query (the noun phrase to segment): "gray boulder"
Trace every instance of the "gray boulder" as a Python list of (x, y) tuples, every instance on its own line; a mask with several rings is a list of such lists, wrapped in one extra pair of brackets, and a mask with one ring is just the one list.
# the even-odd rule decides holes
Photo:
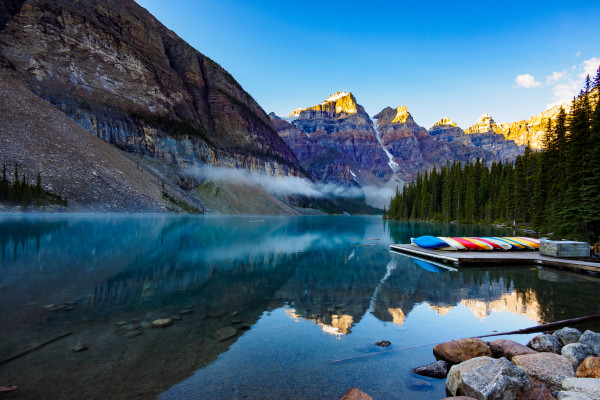
[(411, 371), (419, 375), (440, 379), (445, 378), (448, 374), (449, 369), (451, 364), (443, 360), (441, 360), (436, 362), (428, 364), (427, 365), (415, 368)]
[(596, 333), (590, 330), (588, 330), (580, 337), (579, 342), (588, 345), (593, 351), (595, 356), (600, 356), (600, 333)]
[(581, 343), (571, 343), (563, 347), (561, 351), (561, 355), (562, 355), (570, 360), (576, 368), (587, 358), (595, 355), (591, 347), (585, 344)]
[(597, 400), (585, 394), (569, 391), (561, 391), (557, 393), (557, 400)]
[(457, 396), (460, 381), (462, 376), (472, 370), (487, 364), (494, 360), (490, 357), (485, 356), (481, 357), (472, 358), (459, 364), (454, 365), (451, 367), (447, 377), (446, 384), (446, 389), (449, 394), (453, 396)]
[(514, 399), (523, 392), (533, 388), (533, 384), (523, 369), (519, 368), (503, 357), (504, 358), (494, 359), (488, 363), (472, 370), (463, 375), (459, 387), (460, 394), (480, 399), (499, 400), (505, 400)]
[(558, 354), (560, 354), (563, 344), (559, 341), (557, 337), (549, 334), (541, 334), (531, 339), (527, 345), (530, 348), (539, 352), (548, 352)]
[(593, 398), (594, 399), (600, 399), (600, 379), (594, 378), (567, 378), (562, 381), (562, 389), (566, 391), (581, 393)]
[(579, 342), (580, 338), (582, 334), (580, 330), (573, 328), (565, 327), (561, 329), (554, 332), (553, 335), (558, 338), (560, 342), (566, 345)]

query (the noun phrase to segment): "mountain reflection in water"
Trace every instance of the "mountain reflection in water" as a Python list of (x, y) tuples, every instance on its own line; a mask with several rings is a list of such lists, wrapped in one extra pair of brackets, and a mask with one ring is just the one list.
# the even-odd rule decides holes
[[(20, 386), (13, 398), (148, 398), (162, 393), (163, 398), (195, 398), (202, 392), (213, 398), (266, 397), (338, 398), (351, 386), (359, 386), (375, 397), (400, 398), (409, 395), (417, 399), (443, 395), (443, 382), (413, 377), (409, 372), (412, 367), (432, 361), (431, 347), (367, 362), (328, 366), (329, 361), (380, 350), (372, 343), (385, 338), (395, 346), (426, 343), (529, 326), (540, 323), (598, 313), (595, 294), (599, 285), (594, 278), (557, 271), (522, 267), (479, 267), (448, 271), (423, 268), (418, 261), (389, 251), (389, 243), (408, 242), (411, 237), (427, 234), (444, 236), (504, 233), (493, 228), (470, 225), (385, 222), (376, 217), (284, 217), (120, 216), (79, 216), (32, 215), (0, 217), (0, 360), (67, 331), (73, 335), (0, 367), (0, 381)], [(164, 329), (147, 329), (153, 319), (172, 317), (175, 323)], [(236, 333), (229, 340), (217, 341), (213, 335), (224, 328), (234, 328)], [(90, 348), (79, 354), (69, 350), (79, 340)], [(130, 330), (139, 330), (138, 337), (125, 337)]]

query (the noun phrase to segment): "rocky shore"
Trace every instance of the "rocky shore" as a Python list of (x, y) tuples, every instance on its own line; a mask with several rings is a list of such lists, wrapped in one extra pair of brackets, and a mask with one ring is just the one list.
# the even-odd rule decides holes
[(600, 399), (600, 334), (589, 330), (582, 333), (577, 329), (565, 327), (550, 334), (541, 334), (531, 339), (526, 346), (509, 339), (498, 339), (487, 343), (478, 338), (466, 338), (440, 344), (434, 347), (433, 352), (437, 362), (413, 369), (413, 373), (440, 379), (446, 378), (446, 391), (449, 399), (509, 400), (510, 399), (529, 400), (534, 399), (553, 400), (585, 400)]

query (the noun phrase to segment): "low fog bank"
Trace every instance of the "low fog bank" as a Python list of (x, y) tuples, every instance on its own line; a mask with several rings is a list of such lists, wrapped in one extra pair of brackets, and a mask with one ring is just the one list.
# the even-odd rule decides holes
[(380, 188), (372, 186), (356, 187), (349, 187), (331, 183), (320, 183), (297, 177), (290, 176), (284, 177), (275, 177), (256, 172), (246, 170), (224, 167), (202, 166), (195, 166), (184, 170), (185, 174), (194, 177), (200, 181), (219, 181), (244, 185), (259, 186), (267, 192), (276, 195), (300, 195), (315, 198), (331, 198), (335, 197), (346, 198), (358, 198), (365, 197), (367, 204), (381, 208), (388, 205), (394, 190), (390, 188)]

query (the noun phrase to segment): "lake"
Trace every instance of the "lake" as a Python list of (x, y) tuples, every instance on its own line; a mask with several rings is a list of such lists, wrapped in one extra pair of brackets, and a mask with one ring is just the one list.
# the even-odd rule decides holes
[[(513, 330), (547, 322), (600, 313), (597, 297), (600, 278), (553, 269), (518, 266), (461, 267), (453, 271), (388, 251), (390, 243), (406, 243), (414, 236), (505, 235), (510, 233), (487, 226), (385, 221), (378, 217), (340, 216), (283, 217), (249, 216), (58, 215), (0, 215), (0, 361), (69, 332), (68, 336), (0, 365), (0, 386), (19, 385), (11, 399), (145, 399), (149, 398), (172, 399), (338, 399), (351, 387), (357, 387), (377, 399), (432, 399), (445, 397), (444, 381), (411, 374), (412, 368), (435, 361), (431, 350), (436, 343), (459, 338)], [(152, 320), (172, 317), (173, 324), (164, 328), (150, 328)], [(524, 344), (534, 335), (512, 335), (512, 339)], [(380, 348), (373, 343), (384, 339), (391, 342), (390, 348)], [(76, 353), (71, 348), (79, 343), (88, 348)], [(220, 341), (214, 338), (217, 332), (231, 338)], [(600, 326), (592, 324), (578, 328), (600, 330)], [(375, 354), (392, 348), (395, 352)]]

